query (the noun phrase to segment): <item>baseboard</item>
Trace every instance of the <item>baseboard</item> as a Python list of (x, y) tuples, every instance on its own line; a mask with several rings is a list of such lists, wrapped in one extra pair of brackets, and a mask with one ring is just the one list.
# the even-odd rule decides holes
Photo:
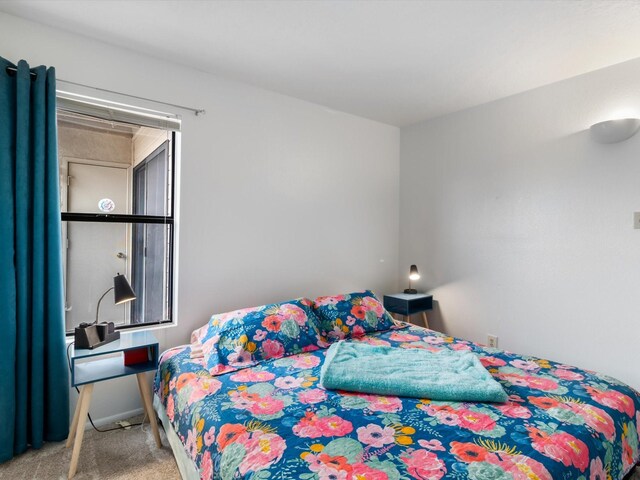
[[(94, 424), (98, 427), (114, 423), (116, 421), (128, 419), (134, 416), (139, 415), (144, 413), (144, 408), (138, 408), (130, 411), (123, 412), (113, 415), (107, 417), (97, 418), (92, 417)], [(87, 421), (84, 429), (90, 429), (92, 424), (88, 421)]]

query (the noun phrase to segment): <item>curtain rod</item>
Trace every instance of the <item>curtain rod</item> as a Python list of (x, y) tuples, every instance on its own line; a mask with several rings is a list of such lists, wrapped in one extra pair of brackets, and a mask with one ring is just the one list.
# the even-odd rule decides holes
[[(17, 68), (12, 66), (7, 66), (6, 69), (7, 74), (12, 75), (16, 74), (17, 72)], [(37, 73), (35, 72), (30, 72), (30, 76), (33, 78), (37, 78)]]
[[(58, 81), (64, 83), (100, 91), (114, 94), (136, 99), (174, 107), (193, 112), (197, 116), (207, 113), (204, 109), (195, 108), (151, 99), (144, 97), (123, 93), (111, 90), (79, 83), (65, 80), (63, 79), (58, 79)], [(9, 75), (17, 73), (17, 68), (12, 66), (7, 66), (6, 70)], [(34, 78), (38, 77), (36, 72), (30, 72), (30, 76)]]

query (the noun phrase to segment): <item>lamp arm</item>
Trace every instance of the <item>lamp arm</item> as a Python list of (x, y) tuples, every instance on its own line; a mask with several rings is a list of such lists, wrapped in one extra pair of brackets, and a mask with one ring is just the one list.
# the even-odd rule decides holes
[(103, 293), (98, 302), (96, 312), (96, 318), (94, 322), (95, 325), (96, 323), (97, 325), (98, 321), (99, 310), (101, 302), (106, 295), (112, 290), (115, 288), (112, 286)]

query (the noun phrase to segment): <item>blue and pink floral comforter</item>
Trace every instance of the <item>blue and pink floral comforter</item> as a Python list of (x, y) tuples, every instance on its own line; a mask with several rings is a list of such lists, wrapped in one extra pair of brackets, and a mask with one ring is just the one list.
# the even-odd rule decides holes
[(155, 389), (175, 430), (204, 479), (396, 480), (400, 479), (545, 480), (620, 480), (639, 459), (640, 393), (610, 377), (549, 361), (486, 348), (415, 326), (371, 334), (358, 341), (407, 348), (469, 350), (476, 352), (485, 366), (510, 395), (507, 404), (441, 402), (408, 398), (326, 391), (317, 384), (326, 349), (268, 361), (257, 366), (213, 377), (207, 371), (202, 359), (190, 360), (190, 346), (178, 347), (164, 352), (155, 381)]

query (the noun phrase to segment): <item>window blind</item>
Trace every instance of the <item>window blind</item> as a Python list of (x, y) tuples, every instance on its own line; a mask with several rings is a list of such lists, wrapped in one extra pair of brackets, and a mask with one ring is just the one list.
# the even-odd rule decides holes
[(179, 117), (171, 114), (133, 107), (113, 102), (104, 101), (70, 93), (57, 91), (57, 105), (58, 109), (99, 118), (106, 120), (161, 129), (180, 132), (181, 127), (181, 121)]

